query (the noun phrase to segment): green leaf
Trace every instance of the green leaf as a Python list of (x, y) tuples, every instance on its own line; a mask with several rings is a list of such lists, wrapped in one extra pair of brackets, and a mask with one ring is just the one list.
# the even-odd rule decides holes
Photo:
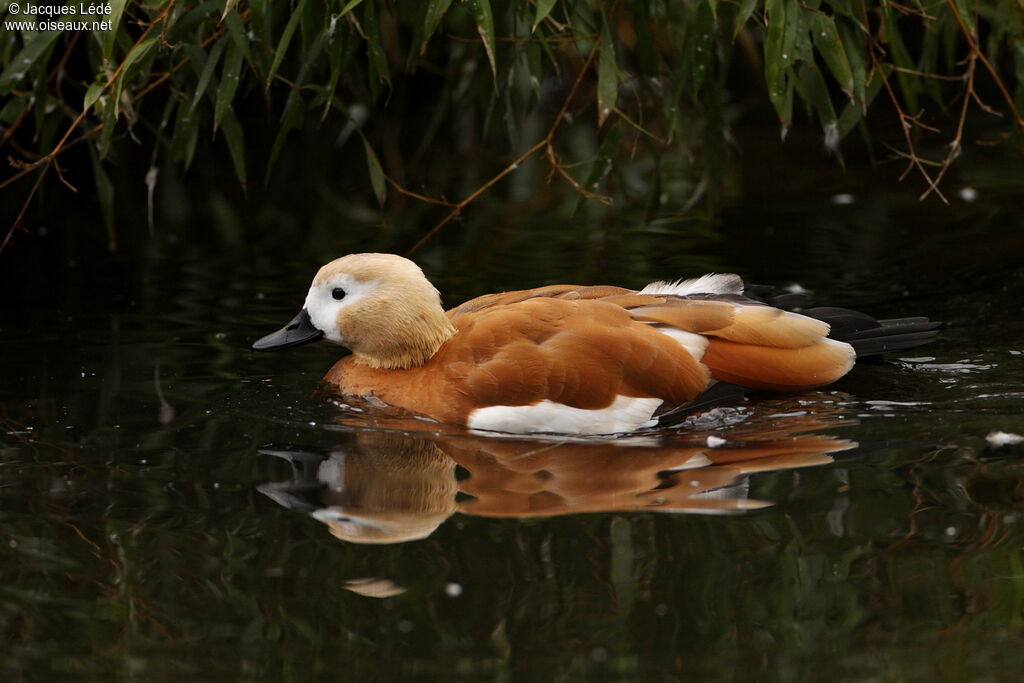
[[(363, 0), (350, 0), (343, 8), (337, 17), (340, 18), (352, 10), (363, 2)], [(298, 10), (295, 11), (298, 12)]]
[(767, 29), (764, 47), (766, 82), (770, 99), (782, 125), (782, 136), (785, 137), (792, 119), (793, 83), (790, 73), (795, 57), (800, 9), (793, 0), (766, 0), (765, 9)]
[(120, 73), (111, 90), (111, 96), (116, 118), (119, 114), (121, 94), (124, 83), (132, 78), (132, 66), (139, 64), (157, 42), (157, 38), (149, 38), (138, 43), (132, 48), (120, 66)]
[(700, 2), (689, 22), (687, 46), (690, 51), (688, 55), (693, 94), (698, 93), (712, 67), (712, 60), (714, 48), (713, 38), (715, 34), (715, 19), (713, 10), (710, 2)]
[[(889, 45), (893, 63), (902, 69), (911, 70), (915, 69), (915, 65), (903, 40), (902, 36), (896, 27), (896, 20), (893, 16), (891, 5), (883, 4), (881, 9), (882, 25), (884, 30), (883, 35)], [(921, 89), (920, 82), (905, 71), (897, 71), (896, 77), (900, 85), (900, 90), (905, 100), (905, 110), (915, 112), (919, 109), (917, 96)]]
[(190, 114), (196, 107), (205, 93), (213, 74), (227, 43), (227, 39), (223, 37), (215, 43), (202, 67), (189, 110)]
[[(267, 75), (266, 86), (268, 88), (282, 61), (297, 27), (307, 0), (300, 0), (299, 4), (293, 12), (286, 25), (279, 40), (275, 51), (273, 60)], [(342, 15), (361, 1), (361, 0), (354, 0), (343, 10)]]
[(0, 75), (0, 95), (7, 95), (12, 89), (28, 72), (63, 32), (59, 31), (37, 32), (29, 38), (22, 49), (9, 63)]
[(598, 85), (597, 90), (598, 112), (598, 127), (602, 126), (607, 117), (616, 106), (618, 90), (618, 77), (616, 59), (613, 40), (611, 30), (606, 18), (602, 13), (602, 21), (600, 41), (598, 48)]
[(537, 0), (536, 5), (536, 10), (531, 32), (535, 32), (540, 23), (549, 15), (557, 1), (555, 0)]
[(95, 82), (88, 87), (84, 98), (83, 111), (89, 110), (102, 94), (105, 88), (104, 84), (99, 82)]
[(367, 140), (363, 137), (363, 143), (367, 161), (371, 184), (378, 202), (381, 207), (385, 205), (387, 194), (387, 185), (383, 169), (377, 156)]
[(104, 60), (110, 60), (112, 56), (115, 41), (121, 22), (124, 10), (126, 4), (126, 0), (109, 0), (105, 4), (110, 9), (110, 13), (105, 19), (110, 22), (110, 30), (97, 32), (100, 41), (102, 54)]
[(213, 127), (216, 131), (233, 100), (239, 84), (241, 67), (243, 59), (242, 52), (233, 41), (227, 49), (227, 53), (221, 75), (216, 101)]
[(268, 159), (264, 176), (264, 186), (268, 186), (270, 177), (278, 156), (290, 131), (298, 127), (302, 124), (305, 111), (304, 103), (299, 90), (295, 87), (290, 93), (285, 105), (278, 131)]
[(493, 15), (489, 0), (464, 0), (469, 7), (476, 23), (477, 30), (481, 37), (492, 74), (492, 78), (496, 84), (496, 50)]
[(844, 51), (850, 65), (854, 84), (853, 90), (855, 102), (864, 110), (865, 104), (865, 90), (867, 78), (867, 70), (863, 55), (866, 47), (860, 34), (857, 30), (849, 26), (846, 21), (838, 25), (839, 33), (844, 46)]
[(815, 111), (829, 140), (826, 144), (830, 151), (836, 152), (835, 145), (839, 138), (832, 140), (829, 136), (836, 136), (837, 126), (837, 117), (832, 104), (824, 78), (816, 65), (810, 62), (800, 63), (796, 85), (797, 89), (801, 96)]
[(750, 18), (758, 4), (758, 0), (741, 0), (739, 8), (735, 16), (735, 20), (733, 34), (734, 39), (744, 27)]
[(181, 162), (188, 168), (193, 158), (198, 139), (199, 126), (198, 116), (193, 116), (183, 101), (178, 107), (170, 144), (171, 157)]
[(849, 98), (854, 99), (854, 77), (844, 47), (833, 18), (820, 13), (811, 13), (811, 29), (815, 46), (838, 83), (840, 87)]
[(224, 9), (220, 20), (222, 23), (232, 10), (236, 7), (238, 0), (225, 0)]
[[(597, 194), (601, 185), (612, 169), (624, 132), (621, 120), (616, 120), (606, 129), (602, 143), (595, 160), (583, 185), (584, 190)], [(588, 199), (581, 195), (575, 207), (574, 214), (579, 211)]]
[(117, 239), (115, 223), (114, 206), (115, 191), (113, 184), (96, 154), (92, 152), (90, 156), (92, 163), (94, 180), (96, 185), (96, 196), (101, 209), (101, 213), (106, 230), (108, 250), (112, 252), (117, 251)]
[(442, 20), (444, 15), (450, 7), (452, 0), (429, 0), (426, 5), (425, 10), (422, 27), (423, 33), (423, 39), (422, 44), (424, 47), (431, 36), (436, 31)]
[(237, 178), (244, 191), (247, 183), (244, 137), (243, 131), (235, 115), (231, 110), (227, 110), (222, 121), (222, 129), (231, 157)]
[(376, 96), (378, 82), (383, 81), (390, 89), (391, 83), (388, 62), (380, 41), (377, 23), (377, 9), (372, 3), (365, 6), (363, 20), (365, 26), (367, 54), (370, 68), (369, 76), (374, 96)]
[(838, 130), (840, 139), (844, 138), (855, 126), (863, 120), (864, 112), (880, 91), (882, 87), (883, 79), (876, 75), (867, 86), (864, 97), (856, 102), (851, 102), (846, 105), (838, 120)]

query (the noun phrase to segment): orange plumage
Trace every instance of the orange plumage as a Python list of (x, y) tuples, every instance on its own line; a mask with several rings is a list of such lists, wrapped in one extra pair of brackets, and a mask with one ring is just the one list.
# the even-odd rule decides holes
[(822, 386), (838, 379), (851, 369), (856, 355), (852, 345), (827, 338), (830, 325), (817, 319), (771, 307), (739, 296), (742, 284), (736, 276), (711, 276), (683, 283), (655, 283), (638, 292), (618, 287), (560, 285), (481, 296), (444, 313), (437, 293), (415, 265), (400, 257), (382, 254), (354, 254), (322, 267), (308, 293), (304, 310), (289, 327), (254, 344), (260, 350), (289, 346), (323, 337), (348, 347), (353, 354), (336, 362), (324, 379), (345, 394), (375, 397), (384, 403), (441, 421), (500, 431), (531, 432), (612, 433), (654, 425), (654, 413), (693, 400), (718, 379), (757, 389), (796, 390)]

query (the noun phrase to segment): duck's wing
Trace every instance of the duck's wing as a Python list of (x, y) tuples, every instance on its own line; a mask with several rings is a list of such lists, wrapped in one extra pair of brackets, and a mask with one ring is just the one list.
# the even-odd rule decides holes
[(526, 301), (532, 299), (541, 299), (548, 298), (566, 300), (583, 300), (598, 299), (620, 295), (637, 294), (634, 290), (613, 286), (588, 286), (557, 284), (537, 288), (489, 294), (477, 297), (447, 311), (448, 317), (454, 317), (461, 314), (481, 312), (488, 309)]
[(478, 297), (448, 312), (460, 330), (470, 321), (498, 318), (504, 325), (513, 317), (505, 317), (528, 302), (539, 304), (545, 301), (576, 302), (582, 315), (592, 315), (612, 307), (628, 313), (633, 321), (670, 337), (685, 347), (691, 356), (709, 369), (713, 378), (751, 388), (781, 390), (800, 390), (825, 385), (844, 375), (853, 365), (855, 354), (850, 345), (829, 339), (830, 324), (817, 319), (770, 306), (742, 296), (742, 282), (734, 276), (721, 275), (678, 283), (654, 283), (640, 291), (608, 286), (558, 285)]
[(821, 320), (761, 304), (737, 295), (719, 295), (675, 296), (667, 295), (659, 302), (646, 302), (628, 309), (634, 320), (651, 325), (670, 336), (677, 330), (704, 338), (706, 346), (699, 360), (710, 369), (714, 378), (750, 388), (781, 390), (801, 390), (826, 385), (847, 373), (853, 365), (857, 355), (849, 344), (829, 339), (830, 326)]

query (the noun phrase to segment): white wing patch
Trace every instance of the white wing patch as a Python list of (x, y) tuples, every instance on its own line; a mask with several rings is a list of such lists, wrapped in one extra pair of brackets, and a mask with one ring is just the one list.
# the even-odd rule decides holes
[(490, 406), (474, 410), (468, 417), (466, 425), (472, 429), (513, 433), (553, 433), (579, 435), (615, 434), (628, 432), (657, 424), (651, 417), (663, 401), (657, 398), (645, 398), (618, 396), (608, 408), (592, 410), (576, 408), (547, 400), (532, 405), (520, 406)]
[(665, 326), (658, 326), (654, 328), (659, 332), (670, 337), (681, 345), (698, 363), (702, 358), (710, 341), (701, 334), (684, 331), (676, 328)]
[(694, 294), (742, 294), (744, 289), (743, 281), (738, 275), (726, 273), (712, 273), (693, 279), (671, 282), (659, 281), (650, 283), (641, 290), (639, 294), (686, 296)]

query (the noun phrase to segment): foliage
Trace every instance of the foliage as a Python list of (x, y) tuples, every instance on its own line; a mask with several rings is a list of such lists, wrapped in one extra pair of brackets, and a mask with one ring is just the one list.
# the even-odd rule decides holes
[[(240, 185), (269, 184), (282, 152), (295, 132), (313, 127), (344, 151), (365, 156), (366, 186), (383, 206), (395, 192), (444, 206), (448, 215), (423, 237), (431, 235), (483, 192), (535, 155), (584, 199), (607, 203), (623, 193), (658, 205), (671, 183), (683, 212), (721, 191), (731, 120), (768, 98), (785, 136), (802, 110), (821, 127), (825, 149), (839, 157), (841, 140), (875, 113), (874, 122), (898, 118), (901, 143), (893, 149), (941, 197), (939, 183), (965, 143), (965, 125), (971, 108), (1003, 114), (1004, 129), (1023, 128), (1024, 21), (1014, 0), (914, 0), (910, 6), (886, 2), (767, 0), (615, 0), (432, 0), (425, 2), (358, 0), (271, 2), (264, 0), (169, 0), (147, 3), (112, 0), (107, 31), (5, 31), (0, 36), (1, 141), (15, 169), (0, 188), (23, 178), (24, 204), (1, 243), (5, 247), (43, 181), (82, 182), (61, 174), (64, 152), (86, 142), (96, 190), (108, 228), (112, 232), (116, 183), (107, 175), (112, 161), (141, 148), (151, 159), (145, 181), (152, 196), (166, 157), (187, 170), (211, 133), (227, 151)], [(632, 185), (618, 173), (626, 163), (645, 160)], [(433, 160), (454, 155), (466, 160), (439, 174)], [(440, 199), (451, 191), (464, 198), (456, 202)]]

